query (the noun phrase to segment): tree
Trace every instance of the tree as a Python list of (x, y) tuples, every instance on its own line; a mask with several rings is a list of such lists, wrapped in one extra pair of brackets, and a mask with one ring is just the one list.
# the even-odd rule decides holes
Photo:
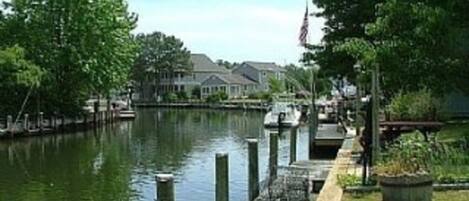
[[(309, 69), (298, 67), (292, 64), (285, 66), (286, 71), (286, 83), (288, 86), (288, 88), (291, 88), (297, 91), (306, 91), (311, 92), (312, 80), (312, 74), (311, 69)], [(316, 77), (316, 90), (319, 95), (330, 95), (332, 88), (332, 83), (329, 77), (325, 75), (324, 71), (319, 71), (319, 73)]]
[(354, 37), (367, 39), (368, 37), (365, 33), (365, 24), (372, 22), (376, 19), (375, 14), (376, 4), (385, 0), (313, 0), (313, 3), (322, 10), (315, 14), (316, 17), (321, 17), (326, 19), (325, 28), (323, 29), (325, 34), (320, 45), (308, 45), (309, 52), (305, 54), (303, 60), (306, 62), (313, 61), (321, 67), (321, 72), (327, 77), (331, 77), (337, 81), (333, 83), (340, 83), (340, 81), (346, 79), (352, 82), (355, 82), (356, 75), (353, 67), (356, 62), (354, 58), (345, 52), (337, 51), (334, 49), (349, 38)]
[[(132, 77), (138, 82), (143, 83), (143, 80), (148, 78), (155, 81), (155, 85), (159, 86), (160, 77), (163, 72), (168, 74), (172, 78), (175, 72), (184, 72), (186, 73), (192, 69), (192, 65), (190, 61), (190, 51), (185, 48), (182, 41), (173, 36), (168, 36), (160, 32), (155, 32), (150, 34), (139, 34), (135, 37), (140, 47), (138, 55), (133, 67), (133, 73)], [(152, 94), (158, 93), (158, 89), (156, 87)]]
[(18, 44), (25, 48), (27, 58), (39, 66), (46, 72), (41, 87), (36, 90), (34, 97), (39, 103), (42, 111), (58, 111), (63, 113), (74, 114), (80, 111), (85, 101), (91, 93), (108, 95), (112, 89), (117, 89), (126, 84), (129, 70), (135, 56), (135, 46), (130, 31), (135, 27), (136, 17), (127, 13), (127, 6), (124, 0), (74, 1), (36, 0), (26, 1), (14, 0), (9, 3), (4, 3), (4, 8), (10, 10), (2, 20), (3, 27), (0, 31), (0, 37), (5, 40), (0, 41), (0, 47), (6, 47)]
[(24, 49), (17, 46), (0, 50), (0, 96), (3, 97), (0, 106), (0, 110), (4, 114), (16, 114), (30, 91), (40, 86), (41, 79), (44, 73), (39, 67), (29, 61), (25, 60), (25, 56)]
[(357, 59), (362, 60), (367, 68), (373, 68), (378, 65), (382, 73), (381, 83), (384, 89), (385, 95), (389, 98), (398, 92), (418, 91), (425, 87), (438, 94), (443, 95), (456, 88), (467, 91), (468, 78), (467, 62), (469, 53), (468, 49), (460, 44), (468, 44), (469, 39), (468, 28), (469, 23), (460, 19), (468, 19), (468, 15), (460, 9), (469, 7), (460, 0), (454, 0), (450, 2), (415, 0), (409, 1), (389, 0), (384, 3), (378, 5), (377, 19), (373, 22), (366, 25), (367, 38), (350, 38), (336, 50), (346, 52)]
[(232, 69), (239, 65), (239, 64), (235, 62), (233, 63), (230, 62), (225, 60), (219, 59), (216, 61), (217, 65), (224, 67), (228, 69)]
[(272, 93), (280, 93), (285, 91), (285, 83), (281, 80), (277, 79), (274, 77), (270, 77), (268, 81), (271, 94)]

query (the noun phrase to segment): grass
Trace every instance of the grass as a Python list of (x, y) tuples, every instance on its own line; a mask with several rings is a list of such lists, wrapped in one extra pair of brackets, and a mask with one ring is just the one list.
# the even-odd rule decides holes
[(448, 125), (444, 127), (443, 128), (437, 135), (437, 140), (440, 142), (452, 142), (465, 138), (469, 137), (469, 124), (456, 124), (454, 125)]
[[(469, 197), (469, 190), (466, 190), (462, 191), (437, 191), (433, 192), (433, 201), (449, 201), (447, 200), (456, 201), (467, 201)], [(343, 195), (342, 201), (380, 201), (382, 200), (381, 193), (377, 192), (376, 193), (356, 194), (351, 194), (347, 193)]]

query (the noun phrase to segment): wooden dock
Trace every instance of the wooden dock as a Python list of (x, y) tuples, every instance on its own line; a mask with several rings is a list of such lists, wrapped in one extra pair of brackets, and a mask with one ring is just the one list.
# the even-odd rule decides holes
[(318, 132), (315, 134), (313, 142), (313, 147), (335, 147), (340, 148), (345, 138), (345, 132), (343, 132), (342, 128), (336, 124), (320, 124), (318, 128)]

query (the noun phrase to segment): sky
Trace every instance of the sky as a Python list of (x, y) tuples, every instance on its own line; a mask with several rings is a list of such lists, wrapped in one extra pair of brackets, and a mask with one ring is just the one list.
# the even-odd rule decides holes
[[(130, 11), (138, 14), (139, 18), (138, 25), (134, 33), (150, 33), (154, 31), (159, 31), (169, 35), (173, 35), (181, 39), (192, 53), (205, 53), (213, 60), (221, 59), (233, 62), (251, 61), (274, 62), (281, 65), (292, 63), (297, 64), (303, 50), (299, 45), (298, 38), (306, 7), (306, 0), (128, 0)], [(324, 19), (310, 17), (309, 21), (310, 25), (309, 38), (310, 43), (319, 43), (323, 35), (322, 29), (324, 25)], [(313, 12), (318, 10), (310, 3), (309, 10)]]

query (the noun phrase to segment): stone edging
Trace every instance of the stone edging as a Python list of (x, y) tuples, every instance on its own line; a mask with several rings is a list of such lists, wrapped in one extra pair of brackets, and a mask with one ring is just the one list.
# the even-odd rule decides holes
[(343, 190), (338, 184), (337, 179), (337, 175), (344, 174), (347, 172), (347, 169), (351, 159), (352, 154), (351, 153), (352, 150), (346, 149), (340, 149), (334, 162), (334, 164), (328, 175), (323, 187), (319, 194), (319, 195), (316, 201), (341, 201), (343, 194)]

